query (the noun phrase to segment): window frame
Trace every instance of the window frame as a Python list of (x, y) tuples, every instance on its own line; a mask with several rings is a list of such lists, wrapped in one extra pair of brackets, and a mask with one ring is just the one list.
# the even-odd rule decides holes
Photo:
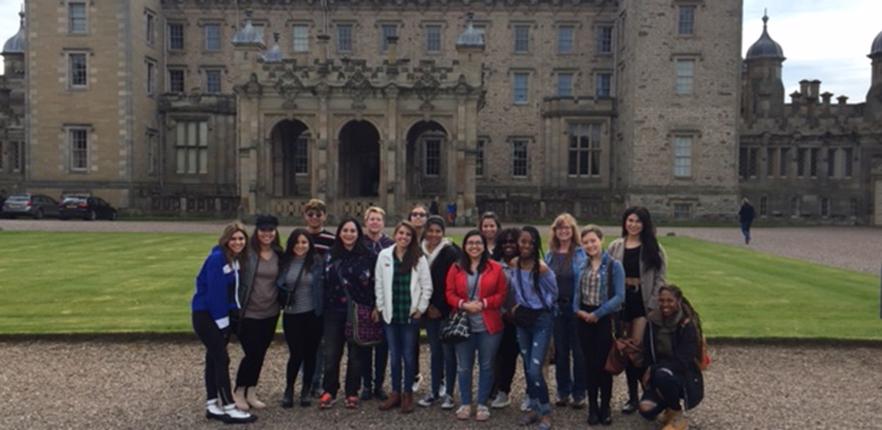
[[(65, 129), (66, 133), (68, 152), (68, 170), (72, 173), (88, 173), (90, 166), (90, 146), (90, 127), (86, 126), (69, 126)], [(77, 133), (83, 133), (82, 141), (75, 141)], [(83, 146), (81, 149), (76, 147), (80, 142)], [(78, 165), (78, 161), (82, 161), (82, 165)]]
[[(335, 23), (336, 44), (335, 42), (336, 53), (345, 55), (353, 54), (355, 50), (355, 42), (353, 36), (355, 27), (355, 23), (345, 22), (341, 23)], [(347, 39), (341, 36), (341, 30), (345, 28), (348, 29)], [(344, 50), (343, 47), (344, 43), (348, 44), (348, 49)]]
[[(510, 138), (511, 146), (511, 177), (515, 179), (528, 179), (530, 175), (529, 150), (530, 139), (521, 137)], [(519, 169), (523, 169), (523, 173), (521, 174)]]
[(597, 54), (602, 55), (611, 55), (615, 49), (614, 36), (614, 25), (610, 23), (602, 23), (595, 26), (595, 49)]
[[(602, 141), (602, 131), (603, 125), (599, 123), (573, 123), (568, 125), (567, 156), (567, 176), (571, 178), (578, 178), (582, 179), (591, 178), (599, 178), (602, 173), (602, 158), (603, 154)], [(583, 128), (587, 127), (588, 131), (584, 133), (577, 132), (577, 128)]]
[[(697, 137), (695, 133), (675, 133), (672, 137), (672, 174), (675, 179), (691, 179), (694, 177), (693, 166), (695, 142)], [(682, 147), (685, 142), (685, 149)]]
[[(675, 76), (674, 91), (676, 96), (691, 96), (695, 95), (695, 84), (696, 66), (697, 62), (695, 58), (685, 58), (681, 57), (674, 60), (675, 70)], [(679, 66), (687, 64), (691, 65), (688, 75), (682, 72), (686, 72)]]
[[(528, 105), (530, 100), (529, 94), (530, 92), (530, 86), (529, 82), (530, 78), (530, 72), (524, 71), (514, 71), (512, 74), (512, 103), (517, 106), (521, 106)], [(518, 81), (521, 76), (523, 78), (524, 86), (522, 90), (518, 88)], [(519, 99), (519, 91), (523, 91), (523, 99)]]
[[(297, 54), (301, 54), (310, 53), (311, 24), (302, 22), (297, 22), (291, 25), (291, 52)], [(305, 32), (305, 34), (298, 34), (298, 30)]]
[[(576, 31), (576, 24), (562, 24), (557, 27), (557, 54), (562, 55), (570, 55), (575, 53)], [(564, 49), (564, 39), (565, 30), (569, 30), (569, 36), (568, 45), (568, 49)]]
[[(689, 37), (695, 35), (695, 30), (697, 6), (694, 4), (681, 4), (677, 6), (677, 35), (681, 37)], [(691, 11), (691, 13), (684, 17), (684, 12)], [(684, 32), (684, 30), (688, 30), (688, 32)]]
[[(168, 66), (167, 69), (167, 84), (166, 89), (168, 93), (177, 94), (184, 94), (186, 91), (186, 68), (179, 66)], [(172, 74), (174, 72), (181, 72), (181, 87), (180, 91), (176, 91), (173, 87), (174, 81)]]
[[(167, 35), (167, 50), (170, 52), (180, 52), (184, 51), (185, 47), (185, 23), (177, 21), (171, 21), (167, 23), (166, 27)], [(173, 28), (180, 28), (180, 46), (178, 47), (176, 43), (176, 38), (174, 33)]]
[[(223, 27), (221, 23), (217, 22), (208, 22), (202, 25), (203, 45), (203, 50), (206, 52), (219, 52), (223, 50)], [(209, 33), (209, 28), (217, 28), (217, 33), (216, 46), (210, 43), (212, 40)]]
[(158, 80), (157, 82), (158, 63), (154, 60), (148, 58), (145, 62), (146, 68), (146, 94), (151, 97), (156, 96), (158, 85), (157, 87)]
[[(66, 53), (67, 57), (67, 84), (68, 90), (73, 90), (80, 91), (89, 89), (89, 69), (90, 71), (89, 62), (90, 52), (82, 51), (69, 51)], [(83, 57), (83, 84), (74, 84), (74, 57)]]
[[(444, 43), (444, 29), (442, 24), (438, 23), (428, 23), (423, 26), (424, 38), (424, 52), (429, 55), (435, 55), (443, 53)], [(435, 40), (435, 35), (437, 35), (437, 49), (433, 49), (432, 45)]]
[[(388, 37), (396, 37), (400, 38), (399, 30), (400, 24), (391, 22), (382, 22), (378, 24), (379, 35), (380, 37), (380, 53), (385, 55), (388, 51)], [(387, 29), (394, 29), (390, 34), (387, 34)]]
[(23, 147), (24, 143), (20, 141), (12, 141), (10, 145), (7, 146), (10, 148), (10, 154), (9, 158), (11, 161), (10, 169), (12, 173), (19, 173), (23, 170), (24, 162), (24, 149)]
[[(557, 73), (556, 97), (574, 97), (575, 91), (575, 83), (576, 73), (572, 71), (561, 71)], [(564, 82), (564, 77), (568, 77), (569, 81), (568, 85), (566, 88), (566, 94), (560, 90), (562, 90), (562, 85)]]
[[(443, 138), (440, 136), (429, 136), (422, 139), (423, 151), (423, 177), (439, 177), (441, 174), (442, 165), (441, 165)], [(433, 145), (437, 145), (432, 154), (430, 154), (430, 141)], [(435, 173), (430, 172), (430, 165), (436, 169)]]
[[(613, 76), (612, 72), (604, 71), (600, 72), (595, 72), (595, 98), (611, 98), (613, 95), (613, 84), (612, 82)], [(605, 88), (600, 84), (603, 79), (604, 77), (606, 82), (605, 95), (601, 90)]]
[[(513, 54), (530, 54), (530, 24), (519, 23), (517, 24), (512, 24), (512, 30)], [(522, 34), (519, 32), (521, 31), (525, 32)]]
[(486, 147), (490, 140), (489, 137), (481, 136), (476, 140), (475, 161), (475, 178), (482, 178), (486, 175), (486, 170), (485, 155)]
[[(203, 74), (204, 92), (207, 94), (222, 94), (223, 90), (223, 76), (224, 70), (219, 67), (207, 67), (203, 69)], [(217, 90), (213, 92), (210, 86), (210, 80), (209, 75), (217, 73)]]
[[(87, 1), (67, 1), (67, 31), (69, 35), (85, 35), (89, 34), (89, 6)], [(79, 17), (75, 18), (73, 14), (74, 6), (82, 6), (82, 30), (75, 29), (75, 19), (80, 19)]]
[(156, 32), (157, 14), (149, 10), (145, 10), (145, 41), (148, 47), (154, 47), (156, 44)]
[[(176, 121), (174, 151), (175, 149), (175, 174), (185, 176), (207, 175), (209, 170), (208, 167), (208, 119), (181, 119)], [(191, 144), (190, 140), (191, 134), (190, 126), (194, 128), (193, 132), (195, 140), (195, 144)], [(191, 157), (195, 157), (195, 161), (191, 162)], [(184, 139), (183, 143), (181, 139), (182, 132)], [(183, 152), (183, 167), (182, 164), (182, 150)], [(194, 169), (190, 169), (195, 165)]]
[(674, 220), (687, 220), (691, 219), (692, 211), (692, 204), (687, 202), (672, 202), (672, 215)]

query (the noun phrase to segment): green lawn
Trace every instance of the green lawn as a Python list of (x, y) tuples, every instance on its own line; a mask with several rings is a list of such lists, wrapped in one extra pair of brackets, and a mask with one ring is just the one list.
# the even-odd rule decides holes
[[(198, 234), (2, 232), (0, 239), (0, 333), (190, 332), (189, 301), (193, 291), (193, 278), (217, 236)], [(701, 313), (707, 335), (711, 337), (757, 337), (882, 339), (882, 323), (879, 319), (879, 278), (870, 275), (835, 269), (758, 253), (743, 248), (712, 244), (687, 238), (663, 238), (669, 258), (669, 279), (682, 287)]]

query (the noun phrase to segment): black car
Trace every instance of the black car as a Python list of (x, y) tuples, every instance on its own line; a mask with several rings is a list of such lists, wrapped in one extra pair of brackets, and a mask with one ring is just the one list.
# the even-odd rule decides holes
[(11, 218), (19, 216), (28, 216), (39, 220), (45, 216), (51, 216), (56, 217), (60, 214), (57, 201), (45, 195), (28, 193), (11, 194), (4, 202), (2, 206), (2, 216)]
[(94, 220), (99, 219), (116, 220), (118, 216), (118, 211), (108, 203), (99, 197), (80, 196), (66, 196), (59, 206), (61, 219), (78, 218), (86, 220)]

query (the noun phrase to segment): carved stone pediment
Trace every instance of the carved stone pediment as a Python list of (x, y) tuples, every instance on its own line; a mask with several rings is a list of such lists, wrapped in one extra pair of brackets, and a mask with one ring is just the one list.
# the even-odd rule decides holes
[(352, 107), (356, 110), (363, 110), (366, 106), (364, 102), (373, 92), (374, 88), (368, 77), (364, 74), (361, 68), (356, 68), (346, 81), (342, 88), (351, 96), (353, 102)]
[(297, 109), (296, 99), (306, 88), (302, 81), (292, 69), (287, 69), (277, 80), (274, 86), (277, 92), (284, 98), (283, 107), (287, 109)]

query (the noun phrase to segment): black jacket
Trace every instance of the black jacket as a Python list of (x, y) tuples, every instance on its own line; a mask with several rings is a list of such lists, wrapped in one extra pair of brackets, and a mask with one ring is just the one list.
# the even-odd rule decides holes
[(451, 266), (458, 260), (460, 253), (460, 249), (455, 245), (451, 243), (440, 250), (437, 256), (430, 265), (430, 270), (433, 287), (432, 295), (429, 303), (441, 312), (443, 317), (447, 317), (450, 311), (449, 305), (447, 303), (445, 295), (446, 287), (446, 275)]
[(703, 378), (697, 359), (700, 347), (697, 328), (691, 320), (685, 319), (674, 333), (673, 342), (674, 358), (662, 359), (656, 356), (655, 335), (661, 328), (649, 319), (643, 341), (644, 363), (652, 373), (655, 367), (665, 367), (671, 370), (681, 379), (685, 392), (684, 398), (687, 410), (693, 408), (702, 401), (704, 393)]

